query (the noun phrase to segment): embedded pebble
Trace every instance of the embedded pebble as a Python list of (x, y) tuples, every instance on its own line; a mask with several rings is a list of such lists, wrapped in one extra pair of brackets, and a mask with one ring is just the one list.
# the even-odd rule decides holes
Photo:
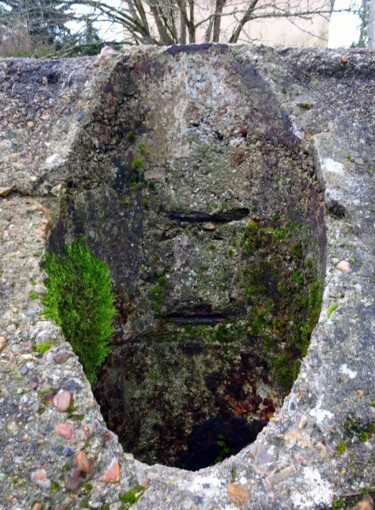
[(22, 375), (26, 375), (28, 371), (28, 367), (25, 365), (24, 365), (20, 368), (20, 372)]
[(227, 490), (229, 499), (234, 502), (237, 506), (240, 506), (244, 504), (250, 497), (250, 492), (240, 485), (231, 483), (229, 482), (227, 485)]
[(0, 187), (0, 196), (4, 198), (8, 196), (12, 189), (11, 187)]
[(72, 439), (73, 435), (74, 435), (74, 431), (72, 426), (66, 423), (60, 423), (56, 425), (55, 426), (55, 432), (65, 439), (69, 440)]
[(202, 225), (203, 230), (208, 231), (214, 231), (216, 227), (215, 227), (214, 223), (210, 222), (207, 222)]
[(82, 472), (86, 473), (90, 473), (91, 471), (91, 464), (84, 450), (81, 450), (76, 456), (74, 460), (75, 463), (78, 469)]
[(14, 353), (11, 353), (9, 357), (9, 360), (6, 366), (9, 370), (11, 370), (15, 367), (16, 363), (16, 357)]
[(70, 406), (72, 401), (72, 397), (71, 393), (65, 390), (62, 390), (54, 396), (52, 402), (54, 406), (59, 412), (63, 412), (67, 411)]
[(306, 425), (308, 420), (306, 416), (304, 415), (303, 415), (300, 420), (298, 426), (299, 429), (303, 429)]
[(350, 271), (350, 265), (347, 261), (343, 260), (344, 261), (340, 261), (336, 266), (336, 268), (344, 272), (346, 272)]
[(279, 471), (275, 472), (269, 476), (269, 480), (271, 484), (280, 482), (292, 474), (296, 470), (294, 466), (292, 465), (291, 465)]
[(369, 494), (367, 494), (358, 502), (355, 508), (355, 510), (374, 510), (374, 502), (372, 498)]
[(120, 467), (117, 458), (113, 458), (107, 470), (99, 479), (100, 481), (105, 482), (119, 482), (120, 478)]
[(51, 481), (47, 478), (46, 471), (43, 469), (38, 469), (32, 473), (31, 478), (34, 483), (40, 487), (44, 489), (48, 489), (50, 486)]
[(80, 476), (80, 470), (77, 468), (72, 468), (67, 474), (65, 478), (65, 484), (66, 488), (72, 491), (74, 491), (78, 489), (82, 482), (81, 483)]
[(0, 336), (0, 354), (3, 351), (6, 345), (6, 338), (4, 336)]
[(71, 351), (66, 349), (61, 349), (63, 350), (60, 350), (54, 354), (54, 358), (55, 362), (59, 364), (63, 363), (72, 356), (72, 352)]
[(249, 450), (249, 457), (253, 459), (259, 464), (263, 464), (270, 463), (275, 461), (275, 459), (272, 454), (269, 453), (265, 447), (260, 444), (254, 444), (254, 443), (250, 445)]

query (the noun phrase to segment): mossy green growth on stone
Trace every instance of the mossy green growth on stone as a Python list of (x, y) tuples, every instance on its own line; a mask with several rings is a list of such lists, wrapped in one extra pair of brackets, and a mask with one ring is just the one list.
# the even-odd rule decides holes
[(322, 297), (322, 285), (317, 270), (312, 262), (306, 263), (304, 255), (309, 242), (302, 225), (289, 220), (283, 226), (273, 220), (267, 222), (263, 221), (261, 226), (258, 222), (252, 222), (247, 225), (242, 240), (242, 256), (247, 262), (247, 267), (243, 272), (242, 285), (244, 297), (247, 305), (251, 307), (247, 318), (249, 322), (251, 336), (254, 341), (260, 341), (267, 356), (268, 364), (273, 376), (283, 388), (290, 389), (299, 372), (301, 360), (307, 353), (310, 337), (319, 317)]
[(134, 488), (119, 496), (119, 499), (121, 503), (120, 510), (127, 510), (133, 505), (138, 502), (140, 498), (144, 493), (146, 489), (147, 488), (139, 485), (136, 485)]
[(39, 344), (35, 347), (35, 351), (39, 353), (39, 354), (43, 354), (48, 350), (51, 348), (51, 343), (47, 341)]
[(339, 443), (337, 445), (337, 452), (340, 456), (341, 455), (345, 453), (347, 448), (345, 442), (343, 441), (339, 441)]
[(41, 301), (46, 307), (43, 314), (61, 326), (65, 336), (72, 346), (82, 365), (88, 379), (92, 384), (95, 379), (95, 370), (105, 359), (107, 352), (107, 340), (113, 331), (111, 323), (115, 311), (111, 291), (109, 271), (107, 265), (99, 259), (93, 257), (83, 238), (78, 238), (70, 246), (66, 246), (63, 254), (47, 253), (45, 267), (48, 277), (45, 283), (48, 293), (42, 297)]

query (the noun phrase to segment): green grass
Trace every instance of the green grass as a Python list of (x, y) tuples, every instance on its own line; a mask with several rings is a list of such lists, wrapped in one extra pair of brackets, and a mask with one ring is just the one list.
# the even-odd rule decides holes
[(107, 352), (107, 340), (113, 331), (111, 324), (114, 313), (113, 298), (111, 294), (108, 266), (98, 258), (93, 257), (83, 238), (79, 238), (70, 245), (66, 246), (63, 254), (47, 253), (45, 267), (48, 277), (45, 283), (48, 293), (40, 299), (46, 307), (43, 314), (57, 323), (62, 329), (66, 338), (71, 344), (82, 365), (88, 379), (92, 384), (95, 380), (95, 370), (105, 359)]

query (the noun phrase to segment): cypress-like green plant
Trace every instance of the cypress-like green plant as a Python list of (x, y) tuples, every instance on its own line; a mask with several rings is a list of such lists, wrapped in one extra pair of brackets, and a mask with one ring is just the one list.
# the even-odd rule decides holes
[(65, 246), (64, 254), (47, 253), (45, 267), (48, 277), (45, 283), (48, 293), (42, 297), (41, 301), (45, 306), (44, 315), (53, 320), (61, 327), (66, 338), (72, 346), (73, 350), (79, 359), (90, 383), (94, 382), (96, 377), (95, 370), (104, 360), (108, 351), (107, 340), (113, 331), (112, 322), (115, 311), (113, 304), (108, 266), (98, 258), (93, 257), (83, 237), (80, 237), (69, 246)]

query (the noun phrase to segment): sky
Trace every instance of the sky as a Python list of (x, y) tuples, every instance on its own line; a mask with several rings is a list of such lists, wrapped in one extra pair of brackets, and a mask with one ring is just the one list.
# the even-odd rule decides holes
[[(328, 47), (333, 48), (344, 47), (349, 48), (353, 41), (357, 42), (359, 37), (359, 27), (360, 21), (358, 17), (351, 13), (333, 13), (331, 19), (329, 35)], [(350, 0), (336, 0), (335, 5), (335, 9), (344, 9), (349, 7)]]

